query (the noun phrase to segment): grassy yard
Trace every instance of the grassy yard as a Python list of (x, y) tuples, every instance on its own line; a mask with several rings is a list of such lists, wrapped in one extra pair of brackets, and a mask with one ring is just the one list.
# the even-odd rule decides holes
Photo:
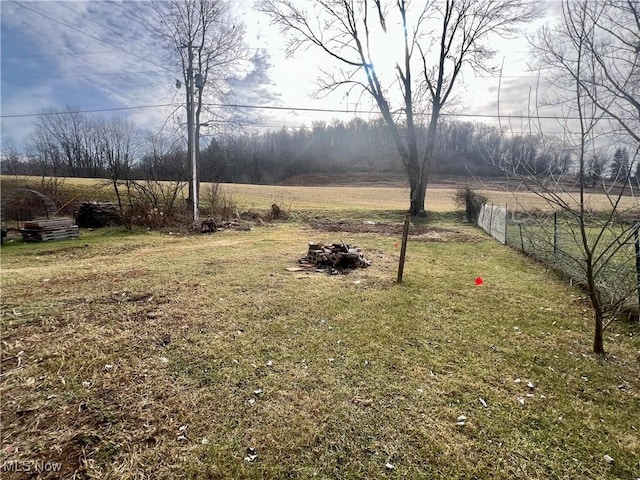
[[(349, 233), (293, 221), (242, 232), (225, 231), (214, 235), (182, 236), (154, 233), (125, 234), (117, 230), (83, 231), (79, 240), (37, 244), (9, 244), (2, 247), (2, 446), (3, 478), (32, 478), (32, 472), (15, 472), (16, 461), (55, 462), (62, 470), (35, 478), (194, 478), (552, 478), (640, 478), (640, 332), (636, 326), (615, 323), (605, 335), (606, 359), (591, 355), (591, 315), (580, 291), (569, 287), (545, 269), (466, 226), (450, 224), (427, 230), (410, 239), (404, 284), (395, 284), (399, 238), (379, 233)], [(338, 276), (285, 271), (306, 253), (307, 241), (340, 241), (360, 245), (373, 264), (370, 268)], [(473, 283), (478, 275), (485, 280), (480, 287)]]

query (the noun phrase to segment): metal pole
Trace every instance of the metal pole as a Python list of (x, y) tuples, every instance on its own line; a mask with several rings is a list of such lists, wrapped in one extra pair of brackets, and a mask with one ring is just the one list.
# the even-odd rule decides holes
[(556, 211), (553, 216), (554, 220), (554, 233), (553, 242), (554, 240), (553, 247), (553, 255), (554, 263), (557, 263), (558, 259), (557, 254), (558, 256), (558, 235), (559, 237), (557, 218), (557, 211)]
[(504, 232), (504, 244), (507, 245), (508, 245), (507, 239), (508, 219), (508, 203), (505, 203), (505, 213)]
[(637, 282), (636, 291), (638, 295), (638, 302), (640, 306), (640, 223), (636, 223), (635, 230), (635, 246), (636, 268), (636, 280)]

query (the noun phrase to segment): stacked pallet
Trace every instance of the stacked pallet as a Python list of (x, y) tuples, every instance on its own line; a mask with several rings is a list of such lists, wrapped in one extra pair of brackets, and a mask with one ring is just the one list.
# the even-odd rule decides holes
[(57, 219), (33, 221), (24, 223), (24, 228), (20, 230), (24, 240), (35, 241), (44, 241), (77, 238), (79, 234), (78, 226), (74, 224), (73, 218), (58, 218)]
[(330, 245), (326, 245), (319, 243), (309, 242), (308, 252), (307, 255), (299, 260), (300, 266), (305, 267), (325, 268), (340, 270), (346, 269), (365, 268), (371, 265), (369, 261), (363, 255), (360, 248), (343, 243), (334, 243)]

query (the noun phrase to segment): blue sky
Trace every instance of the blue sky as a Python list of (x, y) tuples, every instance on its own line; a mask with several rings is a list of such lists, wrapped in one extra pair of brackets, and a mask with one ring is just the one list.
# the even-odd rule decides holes
[[(2, 136), (20, 144), (32, 129), (36, 117), (5, 117), (38, 113), (48, 108), (76, 107), (80, 110), (112, 109), (182, 103), (184, 92), (175, 88), (175, 79), (182, 77), (179, 69), (170, 66), (152, 37), (146, 33), (139, 17), (147, 2), (131, 1), (108, 2), (103, 0), (61, 2), (57, 1), (1, 0), (1, 82)], [(256, 64), (247, 64), (234, 81), (234, 101), (238, 103), (313, 108), (353, 109), (355, 100), (337, 92), (322, 100), (311, 97), (320, 68), (331, 69), (331, 63), (322, 64), (323, 56), (317, 52), (301, 52), (293, 59), (286, 58), (284, 38), (266, 18), (252, 9), (253, 0), (234, 1), (235, 13), (247, 27), (246, 42), (253, 53), (258, 53)], [(504, 111), (519, 113), (526, 109), (529, 87), (535, 80), (531, 73), (526, 71), (527, 45), (524, 38), (504, 42), (500, 57), (504, 56), (506, 68), (501, 103)], [(495, 95), (498, 79), (467, 78), (460, 94), (464, 112), (495, 113)], [(276, 111), (262, 113), (256, 128), (310, 125), (313, 120), (350, 119), (354, 115)], [(159, 129), (173, 109), (159, 107), (103, 112), (104, 116), (124, 116), (149, 129)], [(366, 98), (357, 108), (371, 109), (370, 102)]]

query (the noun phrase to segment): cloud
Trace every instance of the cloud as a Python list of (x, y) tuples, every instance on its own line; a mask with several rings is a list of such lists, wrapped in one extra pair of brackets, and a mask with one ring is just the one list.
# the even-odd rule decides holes
[[(40, 112), (45, 107), (62, 108), (66, 105), (74, 105), (81, 109), (93, 109), (127, 107), (168, 103), (173, 100), (174, 82), (179, 73), (156, 54), (152, 38), (144, 32), (134, 13), (146, 5), (135, 2), (2, 2), (3, 43), (2, 48), (2, 115), (20, 115)], [(160, 124), (162, 115), (146, 110), (139, 112), (124, 112), (119, 115), (132, 116), (147, 123)], [(24, 121), (2, 121), (3, 132), (17, 137), (24, 135)], [(14, 128), (19, 122), (21, 129)], [(39, 95), (31, 94), (36, 89)]]

